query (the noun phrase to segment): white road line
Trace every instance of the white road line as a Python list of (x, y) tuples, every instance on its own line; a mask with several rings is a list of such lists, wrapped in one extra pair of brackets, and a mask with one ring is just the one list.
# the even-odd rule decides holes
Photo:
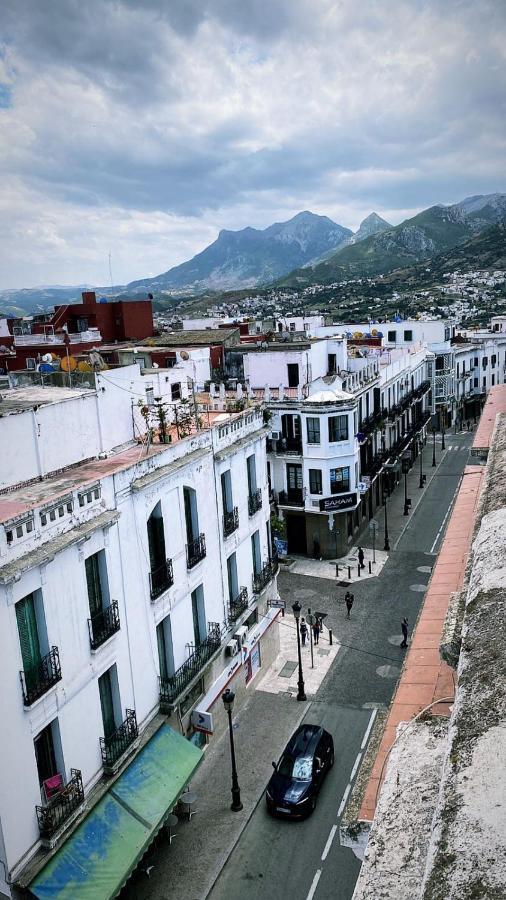
[(370, 718), (361, 746), (361, 751), (364, 750), (369, 738), (370, 733), (372, 729), (377, 713), (376, 707), (372, 712)]
[(337, 830), (337, 825), (333, 825), (331, 830), (324, 849), (321, 858), (322, 862), (325, 860), (329, 852), (335, 835)]
[(350, 775), (350, 782), (353, 782), (353, 780), (359, 767), (362, 756), (362, 752), (359, 752), (355, 761), (352, 771)]
[(322, 870), (318, 869), (315, 874), (310, 890), (307, 896), (306, 900), (311, 900), (314, 896), (318, 883), (322, 873)]
[(348, 784), (343, 795), (340, 805), (338, 809), (337, 815), (338, 819), (340, 817), (342, 813), (348, 798), (351, 789), (351, 785), (349, 782)]
[(455, 498), (460, 486), (461, 480), (460, 478), (458, 484), (451, 501), (448, 509), (445, 515), (441, 525), (438, 531), (435, 539), (430, 551), (432, 554), (447, 520), (453, 508)]

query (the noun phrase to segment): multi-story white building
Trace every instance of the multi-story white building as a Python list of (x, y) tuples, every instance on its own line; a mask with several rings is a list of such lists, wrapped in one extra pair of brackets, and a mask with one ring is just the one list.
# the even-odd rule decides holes
[[(95, 888), (94, 898), (109, 897), (127, 876), (175, 803), (201, 758), (202, 730), (218, 732), (226, 722), (220, 695), (229, 684), (241, 702), (260, 666), (267, 666), (278, 652), (277, 611), (268, 602), (277, 596), (276, 567), (270, 547), (265, 428), (261, 409), (219, 416), (206, 427), (179, 438), (175, 426), (169, 426), (169, 445), (145, 440), (131, 412), (137, 398), (122, 369), (95, 376), (95, 389), (35, 387), (7, 391), (0, 401), (0, 434), (3, 453), (0, 498), (0, 658), (2, 662), (1, 718), (4, 725), (0, 779), (0, 891), (8, 896), (26, 886), (38, 897), (57, 889), (77, 890), (76, 871)], [(157, 784), (156, 820), (150, 821), (135, 805)], [(102, 835), (98, 854), (89, 849), (98, 834)], [(121, 853), (113, 859), (113, 843), (120, 841)]]

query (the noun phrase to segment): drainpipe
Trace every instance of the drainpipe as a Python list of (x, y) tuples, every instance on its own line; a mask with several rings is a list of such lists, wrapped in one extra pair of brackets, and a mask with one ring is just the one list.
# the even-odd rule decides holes
[(34, 439), (38, 476), (41, 480), (44, 476), (41, 453), (39, 440), (40, 438), (40, 424), (37, 419), (36, 413), (37, 407), (32, 407), (32, 420)]
[(100, 412), (100, 403), (98, 393), (98, 382), (97, 380), (96, 385), (95, 399), (97, 418), (98, 432), (100, 453), (102, 454), (104, 451), (103, 433), (102, 430)]

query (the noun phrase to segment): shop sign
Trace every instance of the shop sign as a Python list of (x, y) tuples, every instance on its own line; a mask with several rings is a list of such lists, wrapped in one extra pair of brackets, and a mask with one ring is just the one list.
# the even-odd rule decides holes
[(212, 714), (209, 712), (196, 709), (192, 714), (192, 724), (196, 730), (209, 734), (213, 734), (213, 723)]
[(355, 508), (357, 504), (357, 493), (352, 493), (335, 495), (331, 497), (320, 500), (320, 511), (327, 512), (338, 512), (349, 509)]

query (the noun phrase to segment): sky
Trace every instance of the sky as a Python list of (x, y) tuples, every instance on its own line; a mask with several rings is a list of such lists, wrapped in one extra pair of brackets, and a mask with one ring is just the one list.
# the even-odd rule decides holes
[(110, 284), (109, 253), (114, 284), (158, 274), (194, 255), (214, 240), (221, 228), (266, 227), (308, 208), (354, 230), (373, 209), (394, 224), (437, 202), (452, 203), (470, 195), (506, 190), (506, 2), (500, 0), (43, 0), (2, 0), (0, 15), (0, 289), (62, 284)]

